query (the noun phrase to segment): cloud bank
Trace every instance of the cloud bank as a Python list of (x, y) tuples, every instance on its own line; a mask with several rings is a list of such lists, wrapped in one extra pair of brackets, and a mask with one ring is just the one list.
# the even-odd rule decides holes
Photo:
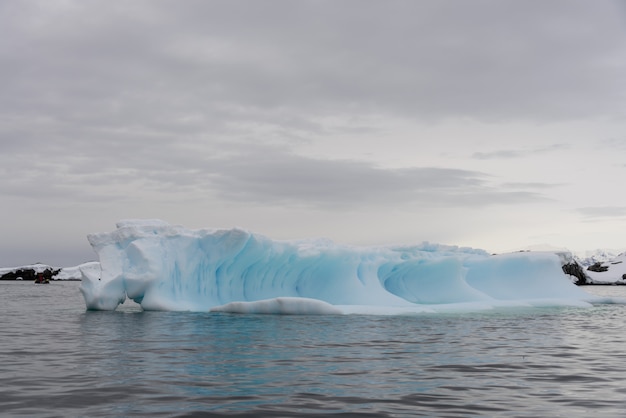
[[(23, 251), (27, 255), (29, 243), (46, 234), (50, 243), (59, 233), (49, 223), (58, 221), (81, 237), (93, 227), (108, 230), (115, 216), (167, 216), (173, 224), (200, 218), (208, 206), (213, 216), (234, 222), (226, 208), (236, 204), (249, 210), (235, 216), (252, 220), (260, 211), (278, 207), (308, 216), (312, 229), (324, 231), (324, 218), (312, 219), (312, 210), (328, 214), (392, 210), (403, 212), (405, 221), (413, 211), (446, 227), (440, 209), (476, 211), (489, 209), (502, 223), (532, 215), (528, 205), (550, 205), (587, 217), (569, 188), (594, 179), (597, 184), (624, 173), (624, 164), (610, 151), (593, 145), (622, 148), (626, 102), (626, 12), (617, 1), (418, 1), (242, 1), (154, 1), (112, 2), (96, 1), (0, 1), (0, 176), (0, 188), (8, 213), (2, 236), (24, 236)], [(404, 228), (383, 218), (372, 220), (391, 235)], [(624, 202), (599, 201), (597, 207), (624, 207)], [(66, 239), (68, 251), (85, 244)], [(504, 231), (509, 227), (501, 223), (488, 228)], [(16, 241), (5, 244), (7, 255)]]

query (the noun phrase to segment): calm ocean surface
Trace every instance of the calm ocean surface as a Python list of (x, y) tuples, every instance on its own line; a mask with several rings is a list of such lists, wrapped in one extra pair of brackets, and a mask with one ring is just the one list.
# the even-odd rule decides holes
[[(262, 316), (200, 313), (143, 312), (129, 302), (114, 312), (86, 312), (78, 282), (58, 282), (37, 286), (29, 282), (0, 282), (0, 415), (37, 417), (98, 416), (252, 416), (280, 417), (303, 416), (392, 416), (621, 417), (626, 414), (626, 305), (605, 305), (587, 309), (569, 308), (522, 310), (495, 313), (382, 317), (370, 316)], [(626, 297), (626, 287), (586, 287), (591, 293)]]

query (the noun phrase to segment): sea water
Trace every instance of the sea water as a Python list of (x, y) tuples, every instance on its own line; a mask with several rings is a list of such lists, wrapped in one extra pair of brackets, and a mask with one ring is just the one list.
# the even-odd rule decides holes
[[(37, 417), (100, 416), (261, 416), (273, 417), (314, 416), (488, 416), (534, 417), (541, 416), (624, 416), (626, 412), (626, 305), (605, 305), (589, 308), (521, 309), (476, 313), (400, 316), (294, 316), (167, 312), (145, 312), (129, 301), (113, 312), (87, 312), (76, 282), (53, 282), (46, 286), (25, 282), (0, 282), (0, 415)], [(586, 287), (590, 293), (626, 297), (626, 287)]]

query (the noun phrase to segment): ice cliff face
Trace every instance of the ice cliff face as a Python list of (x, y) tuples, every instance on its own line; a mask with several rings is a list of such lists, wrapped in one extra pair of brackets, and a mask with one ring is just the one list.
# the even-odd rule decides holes
[(277, 241), (239, 229), (223, 230), (190, 230), (158, 221), (126, 221), (120, 223), (114, 232), (89, 235), (88, 239), (100, 258), (101, 271), (85, 270), (81, 289), (88, 309), (112, 310), (129, 296), (147, 310), (179, 310), (206, 311), (233, 302), (263, 301), (278, 298), (301, 298), (322, 301), (349, 312), (384, 311), (384, 307), (418, 312), (434, 306), (445, 307), (462, 304), (472, 304), (487, 307), (515, 304), (583, 303), (593, 298), (572, 284), (562, 271), (559, 256), (546, 253), (517, 253), (492, 257), (481, 250), (426, 244), (409, 247), (378, 247), (360, 248), (336, 245), (326, 240)]

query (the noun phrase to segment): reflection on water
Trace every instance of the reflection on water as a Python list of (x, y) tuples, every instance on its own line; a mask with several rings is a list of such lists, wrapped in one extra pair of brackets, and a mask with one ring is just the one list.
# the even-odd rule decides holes
[(623, 386), (626, 334), (623, 318), (626, 308), (621, 305), (603, 305), (588, 309), (568, 308), (523, 310), (487, 313), (383, 317), (367, 316), (265, 316), (200, 313), (144, 312), (129, 303), (116, 312), (86, 312), (76, 283), (54, 283), (46, 291), (15, 283), (0, 285), (4, 315), (0, 345), (0, 412), (33, 416), (66, 415), (99, 416), (181, 416), (199, 411), (263, 416), (324, 415), (345, 412), (384, 416), (465, 416), (469, 415), (528, 416), (589, 416), (619, 416), (626, 412), (626, 391)]

